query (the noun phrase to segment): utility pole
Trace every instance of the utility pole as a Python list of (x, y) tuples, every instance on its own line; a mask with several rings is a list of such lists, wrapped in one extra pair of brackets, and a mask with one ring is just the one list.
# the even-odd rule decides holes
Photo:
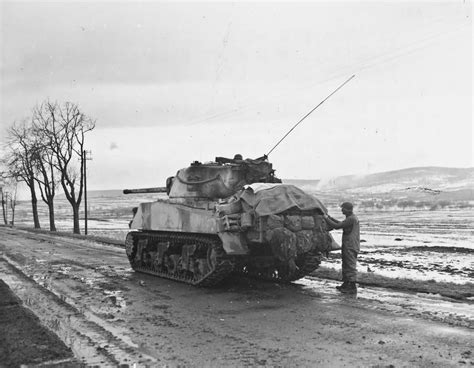
[(85, 215), (85, 235), (89, 234), (88, 233), (88, 215), (87, 196), (87, 169), (86, 164), (87, 160), (92, 160), (92, 158), (87, 156), (89, 154), (90, 156), (91, 152), (91, 151), (84, 150), (83, 153), (83, 167), (84, 173), (83, 171), (84, 185), (84, 195)]
[[(2, 205), (2, 215), (5, 215), (4, 211), (4, 207), (3, 192), (3, 179), (4, 178), (0, 177), (0, 194)], [(4, 217), (5, 219), (5, 216)]]
[(5, 225), (7, 224), (7, 218), (6, 209), (5, 196), (6, 192), (3, 191), (3, 183), (1, 183), (0, 188), (0, 192), (2, 208), (2, 212), (3, 218)]

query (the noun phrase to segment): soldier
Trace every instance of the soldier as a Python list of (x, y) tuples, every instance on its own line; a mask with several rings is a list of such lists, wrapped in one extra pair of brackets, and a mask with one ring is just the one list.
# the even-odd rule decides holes
[(326, 214), (323, 216), (331, 229), (343, 229), (342, 242), (342, 276), (343, 284), (335, 288), (344, 293), (356, 293), (357, 291), (356, 281), (357, 277), (357, 270), (356, 266), (357, 262), (357, 256), (360, 250), (360, 237), (359, 220), (353, 213), (353, 205), (349, 202), (344, 202), (341, 206), (341, 211), (346, 217), (343, 221), (339, 221)]

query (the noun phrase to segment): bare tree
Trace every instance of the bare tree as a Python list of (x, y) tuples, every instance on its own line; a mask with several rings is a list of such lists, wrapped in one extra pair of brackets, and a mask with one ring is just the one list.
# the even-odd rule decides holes
[(56, 231), (54, 203), (54, 199), (58, 182), (57, 174), (53, 164), (54, 158), (49, 150), (38, 148), (37, 149), (34, 154), (35, 165), (37, 172), (35, 179), (38, 185), (42, 199), (47, 205), (48, 207), (50, 231)]
[(59, 185), (59, 173), (55, 166), (56, 160), (54, 153), (47, 143), (46, 145), (43, 140), (43, 131), (37, 128), (36, 123), (40, 117), (35, 116), (37, 110), (33, 110), (32, 129), (35, 139), (31, 149), (31, 155), (36, 172), (35, 179), (39, 187), (42, 200), (46, 203), (48, 207), (50, 231), (56, 231), (54, 201), (57, 186)]
[(67, 102), (61, 105), (55, 102), (46, 101), (34, 109), (34, 122), (35, 130), (45, 146), (51, 151), (54, 158), (52, 165), (59, 171), (61, 185), (64, 191), (66, 197), (72, 207), (73, 213), (73, 231), (78, 234), (80, 233), (79, 220), (79, 207), (82, 200), (83, 190), (83, 174), (85, 139), (85, 134), (95, 128), (95, 122), (89, 117), (82, 113), (77, 105), (71, 102)]
[(34, 225), (35, 228), (41, 228), (38, 213), (36, 189), (35, 182), (35, 161), (33, 157), (33, 149), (34, 141), (31, 128), (25, 121), (20, 124), (13, 124), (13, 126), (8, 129), (6, 143), (6, 154), (3, 160), (3, 164), (7, 167), (9, 176), (22, 181), (27, 185), (30, 191), (32, 209)]

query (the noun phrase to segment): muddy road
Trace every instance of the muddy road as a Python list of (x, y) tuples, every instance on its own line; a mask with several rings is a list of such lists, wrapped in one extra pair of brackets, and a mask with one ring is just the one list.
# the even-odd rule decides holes
[(283, 285), (234, 277), (215, 289), (200, 289), (143, 274), (134, 273), (130, 268), (124, 249), (91, 241), (53, 236), (0, 227), (0, 279), (4, 280), (29, 309), (39, 317), (42, 323), (57, 334), (74, 353), (77, 359), (89, 365), (114, 366), (120, 365), (186, 367), (298, 366), (302, 367), (329, 366), (397, 367), (404, 366), (474, 366), (474, 318), (472, 305), (434, 296), (396, 292), (374, 288), (360, 288), (357, 296), (344, 296), (335, 291), (336, 282), (314, 278), (306, 278), (296, 283)]

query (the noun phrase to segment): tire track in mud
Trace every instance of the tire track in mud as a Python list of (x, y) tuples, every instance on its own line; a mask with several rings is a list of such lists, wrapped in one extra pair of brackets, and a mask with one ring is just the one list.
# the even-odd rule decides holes
[(86, 308), (83, 304), (78, 303), (68, 296), (57, 291), (47, 282), (46, 277), (38, 277), (38, 272), (34, 273), (36, 277), (28, 275), (28, 266), (21, 266), (4, 254), (0, 263), (0, 276), (23, 302), (25, 306), (32, 310), (48, 328), (52, 330), (72, 349), (75, 354), (83, 363), (89, 365), (114, 366), (125, 364), (153, 365), (158, 360), (139, 351), (137, 346), (120, 330), (97, 316)]
[(94, 237), (86, 238), (86, 236), (80, 236), (72, 234), (53, 233), (55, 232), (45, 233), (31, 229), (28, 230), (15, 228), (15, 230), (13, 230), (2, 226), (2, 232), (12, 237), (7, 240), (12, 241), (16, 241), (17, 245), (21, 245), (21, 240), (28, 239), (40, 243), (48, 243), (52, 245), (64, 247), (65, 246), (76, 249), (81, 248), (90, 252), (92, 248), (102, 251), (108, 251), (115, 253), (120, 249), (125, 249), (124, 245), (117, 245), (117, 241), (112, 239), (108, 240), (107, 239), (95, 240)]
[(197, 334), (196, 339), (203, 341), (220, 341), (222, 347), (215, 346), (214, 349), (220, 350), (220, 359), (214, 366), (241, 366), (252, 367), (261, 365), (266, 366), (274, 366), (278, 367), (285, 366), (297, 366), (298, 359), (290, 354), (290, 349), (283, 349), (264, 346), (262, 344), (252, 340), (259, 339), (255, 336), (249, 338), (247, 329), (242, 330), (233, 326), (233, 328), (227, 328), (225, 324), (224, 318), (220, 318), (223, 324), (222, 329), (216, 328), (205, 327)]
[[(68, 290), (63, 290), (53, 287), (52, 282), (58, 275), (67, 278), (71, 276), (70, 269), (75, 266), (86, 274), (92, 272), (101, 271), (106, 274), (107, 268), (101, 270), (92, 264), (84, 265), (76, 261), (65, 259), (54, 260), (48, 264), (37, 257), (42, 251), (46, 251), (45, 258), (51, 258), (56, 253), (54, 249), (43, 250), (41, 243), (47, 242), (49, 246), (65, 248), (73, 245), (75, 250), (81, 248), (90, 253), (92, 244), (82, 244), (78, 240), (68, 241), (64, 239), (40, 234), (32, 236), (26, 232), (20, 235), (32, 240), (38, 244), (32, 259), (28, 259), (20, 252), (10, 251), (9, 256), (3, 255), (4, 262), (0, 262), (0, 268), (1, 278), (5, 280), (19, 297), (23, 300), (24, 304), (35, 312), (47, 327), (55, 331), (66, 344), (71, 347), (77, 357), (83, 360), (87, 365), (114, 366), (122, 363), (127, 364), (133, 363), (148, 364), (155, 363), (156, 359), (139, 352), (136, 345), (119, 329), (87, 308), (87, 298), (81, 298), (81, 294), (76, 293), (79, 298), (80, 302), (69, 295)], [(22, 249), (19, 234), (8, 230), (8, 244), (15, 249)], [(78, 282), (88, 283), (90, 288), (97, 280), (79, 276), (74, 276), (70, 278)], [(111, 300), (117, 301), (117, 295), (110, 295)], [(101, 251), (108, 250), (102, 246)], [(109, 249), (116, 254), (115, 250)]]
[[(147, 326), (177, 326), (164, 315), (145, 313), (135, 308), (135, 298), (126, 295), (130, 288), (143, 291), (144, 282), (134, 274), (130, 267), (123, 249), (85, 241), (77, 240), (63, 242), (61, 237), (43, 235), (40, 239), (27, 237), (28, 242), (22, 241), (22, 235), (9, 232), (11, 236), (0, 240), (0, 262), (2, 250), (10, 264), (5, 263), (29, 282), (27, 286), (19, 286), (18, 290), (35, 287), (43, 292), (31, 297), (25, 297), (26, 303), (44, 322), (50, 329), (55, 331), (75, 353), (77, 357), (84, 359), (88, 365), (113, 366), (124, 364), (143, 366), (155, 366), (167, 361), (189, 367), (189, 363), (174, 354), (173, 348), (167, 341), (166, 336), (143, 333)], [(53, 306), (49, 309), (57, 310), (51, 299), (72, 308), (73, 312), (57, 312), (56, 317), (44, 310), (48, 304)], [(8, 279), (8, 275), (4, 276), (0, 267), (0, 278)], [(161, 305), (159, 309), (167, 310), (169, 306)], [(50, 295), (40, 300), (42, 294)], [(41, 259), (44, 252), (46, 259)]]

